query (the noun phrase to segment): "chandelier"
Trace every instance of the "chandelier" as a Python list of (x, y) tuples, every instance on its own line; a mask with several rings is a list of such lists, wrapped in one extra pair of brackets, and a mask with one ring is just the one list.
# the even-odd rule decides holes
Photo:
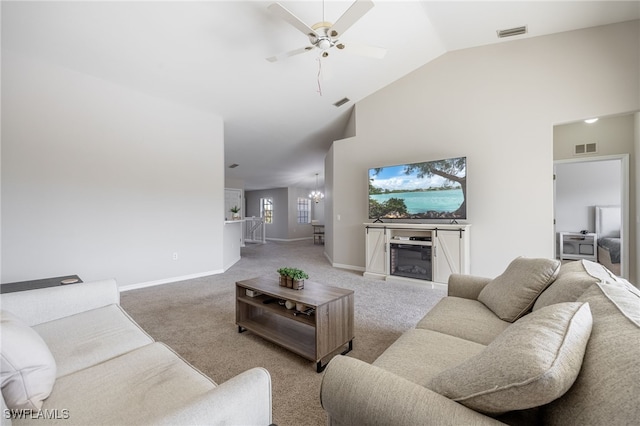
[(324, 198), (324, 194), (318, 190), (318, 173), (316, 173), (316, 186), (314, 191), (313, 191), (309, 194), (309, 198), (313, 199), (315, 203), (319, 203), (320, 200)]

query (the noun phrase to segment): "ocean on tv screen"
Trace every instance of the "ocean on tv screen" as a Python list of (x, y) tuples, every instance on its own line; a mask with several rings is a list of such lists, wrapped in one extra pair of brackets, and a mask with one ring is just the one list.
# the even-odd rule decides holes
[(409, 214), (414, 214), (425, 213), (431, 210), (441, 213), (446, 212), (453, 212), (458, 210), (464, 199), (461, 188), (455, 189), (448, 189), (440, 191), (411, 192), (402, 192), (395, 194), (383, 194), (371, 195), (371, 198), (379, 202), (384, 202), (392, 198), (399, 198), (403, 199)]
[(454, 212), (460, 207), (464, 199), (461, 188), (453, 189), (434, 191), (397, 193), (382, 194), (370, 195), (370, 197), (380, 203), (386, 202), (391, 198), (399, 198), (403, 200), (407, 208), (407, 212), (411, 215), (421, 214), (430, 211), (434, 211), (439, 213)]

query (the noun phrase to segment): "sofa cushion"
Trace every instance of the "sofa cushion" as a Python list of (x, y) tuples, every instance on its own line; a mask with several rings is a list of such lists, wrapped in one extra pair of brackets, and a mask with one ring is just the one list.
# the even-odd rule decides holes
[(554, 259), (532, 258), (519, 257), (511, 262), (504, 273), (494, 279), (485, 286), (478, 296), (478, 300), (484, 304), (504, 321), (513, 322), (529, 311), (537, 298), (554, 280), (559, 272), (561, 262)]
[[(584, 291), (600, 280), (594, 272), (599, 268), (604, 272), (605, 268), (601, 265), (585, 260), (563, 263), (558, 274), (552, 285), (548, 286), (540, 295), (533, 306), (533, 311), (552, 304), (566, 302), (575, 302), (584, 292)], [(585, 264), (592, 264), (595, 268), (586, 269)]]
[(464, 298), (448, 296), (440, 300), (417, 324), (415, 328), (433, 330), (485, 345), (490, 343), (512, 323), (504, 321), (499, 318), (481, 302)]
[(28, 409), (39, 410), (42, 405), (42, 401), (50, 395), (56, 379), (56, 363), (48, 347), (39, 334), (14, 315), (6, 311), (0, 311), (1, 358), (1, 370), (0, 383), (2, 394), (8, 408), (13, 409)]
[(640, 380), (640, 291), (629, 283), (620, 278), (592, 285), (577, 301), (588, 302), (593, 316), (593, 328), (586, 350), (580, 374), (572, 387), (563, 397), (542, 408), (545, 424), (554, 425), (579, 424), (637, 424), (640, 417), (640, 406), (638, 399)]
[(499, 336), (479, 354), (435, 377), (428, 385), (431, 389), (472, 409), (489, 414), (499, 414), (514, 410), (522, 410), (546, 404), (560, 397), (571, 387), (579, 373), (592, 325), (592, 319), (588, 304), (575, 302), (552, 305), (520, 319)]
[(167, 417), (182, 410), (193, 401), (216, 387), (215, 383), (185, 361), (163, 343), (153, 343), (91, 367), (59, 378), (51, 395), (44, 403), (43, 409), (68, 409), (69, 418), (63, 424), (148, 425), (165, 423)]
[(373, 364), (422, 386), (426, 386), (429, 380), (443, 371), (460, 363), (484, 350), (486, 346), (445, 334), (425, 329), (411, 329), (407, 331), (378, 357)]
[(119, 305), (113, 304), (101, 308), (90, 310), (66, 317), (34, 326), (35, 330), (39, 333), (47, 344), (56, 360), (57, 365), (58, 377), (64, 376), (97, 364), (155, 341), (145, 332), (135, 322)]

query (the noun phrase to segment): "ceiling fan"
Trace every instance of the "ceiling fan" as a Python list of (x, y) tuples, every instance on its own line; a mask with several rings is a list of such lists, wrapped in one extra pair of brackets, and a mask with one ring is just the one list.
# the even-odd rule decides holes
[(387, 49), (350, 42), (346, 44), (340, 41), (339, 37), (369, 11), (374, 5), (371, 0), (356, 0), (334, 24), (324, 21), (324, 1), (323, 5), (323, 20), (310, 26), (305, 23), (279, 3), (274, 3), (267, 7), (272, 12), (279, 16), (308, 37), (311, 45), (300, 48), (267, 58), (268, 61), (273, 62), (319, 48), (321, 57), (328, 57), (330, 49), (335, 48), (341, 50), (347, 48), (351, 53), (376, 58), (383, 58)]

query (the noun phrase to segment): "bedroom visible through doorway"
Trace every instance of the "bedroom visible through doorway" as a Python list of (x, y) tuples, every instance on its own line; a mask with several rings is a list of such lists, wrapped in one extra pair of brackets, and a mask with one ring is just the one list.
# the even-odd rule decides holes
[[(553, 180), (554, 233), (555, 251), (558, 255), (558, 233), (587, 231), (589, 233), (600, 233), (603, 238), (616, 238), (604, 234), (617, 235), (618, 231), (612, 232), (601, 232), (602, 222), (597, 227), (596, 212), (599, 207), (619, 206), (620, 215), (614, 214), (616, 219), (613, 227), (619, 229), (620, 262), (618, 264), (620, 275), (634, 283), (638, 282), (638, 225), (635, 219), (638, 215), (636, 206), (638, 189), (631, 181), (638, 175), (635, 156), (636, 146), (640, 146), (640, 113), (636, 111), (597, 117), (587, 117), (583, 120), (553, 125), (553, 169), (558, 178)], [(604, 265), (608, 256), (618, 257), (610, 250), (601, 260)], [(606, 250), (599, 246), (595, 251)], [(588, 251), (586, 247), (578, 247)]]

